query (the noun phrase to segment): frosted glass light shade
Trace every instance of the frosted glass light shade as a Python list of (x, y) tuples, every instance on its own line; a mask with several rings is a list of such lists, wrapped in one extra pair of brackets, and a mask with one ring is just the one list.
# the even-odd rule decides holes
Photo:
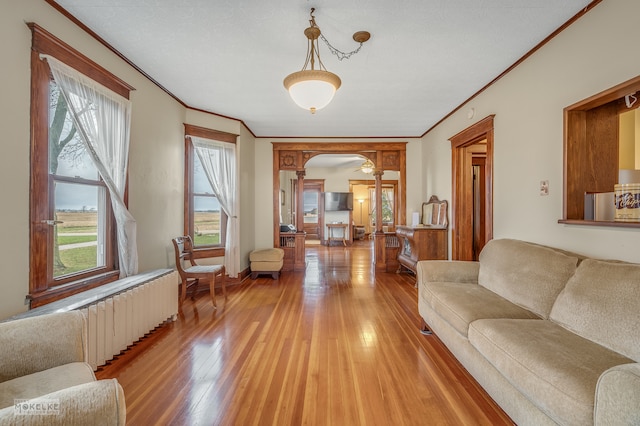
[(361, 165), (361, 171), (367, 174), (372, 173), (375, 166), (373, 162), (369, 159), (365, 159), (367, 160)]
[(296, 104), (302, 108), (308, 110), (312, 113), (327, 106), (331, 101), (335, 93), (341, 84), (340, 78), (336, 75), (330, 72), (322, 70), (303, 70), (291, 74), (286, 77), (283, 82), (291, 97)]

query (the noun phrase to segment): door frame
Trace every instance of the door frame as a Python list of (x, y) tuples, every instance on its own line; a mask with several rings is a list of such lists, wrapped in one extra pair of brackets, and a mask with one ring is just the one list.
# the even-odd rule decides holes
[[(303, 194), (307, 186), (318, 190), (318, 217), (317, 215), (318, 239), (322, 242), (324, 242), (324, 200), (322, 196), (324, 192), (324, 179), (304, 179), (303, 184)], [(294, 194), (296, 201), (298, 198), (296, 192), (294, 190)], [(306, 224), (303, 221), (302, 228), (303, 230)], [(297, 182), (295, 186), (297, 192), (298, 189)], [(296, 209), (298, 208), (296, 205)]]
[(452, 220), (451, 230), (452, 238), (452, 260), (473, 260), (473, 202), (472, 198), (473, 190), (473, 180), (468, 178), (472, 168), (466, 167), (468, 162), (466, 148), (486, 138), (485, 195), (485, 223), (484, 244), (493, 238), (493, 161), (494, 139), (494, 115), (490, 115), (455, 135), (450, 138), (452, 149), (452, 206), (451, 210)]
[[(406, 216), (406, 146), (408, 142), (321, 142), (271, 142), (273, 147), (273, 239), (274, 247), (280, 247), (279, 199), (280, 195), (279, 172), (283, 170), (296, 171), (299, 180), (304, 178), (306, 162), (315, 155), (328, 154), (357, 154), (372, 160), (376, 166), (376, 171), (399, 171), (398, 188), (398, 224), (405, 224)], [(298, 261), (302, 264), (304, 260), (304, 251)]]

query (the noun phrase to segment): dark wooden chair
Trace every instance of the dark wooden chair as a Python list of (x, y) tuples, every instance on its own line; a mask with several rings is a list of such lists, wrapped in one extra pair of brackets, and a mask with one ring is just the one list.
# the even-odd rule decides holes
[[(176, 263), (176, 267), (181, 278), (180, 299), (180, 305), (185, 300), (188, 287), (194, 287), (194, 293), (192, 293), (192, 299), (200, 280), (209, 281), (210, 294), (214, 308), (217, 307), (215, 296), (215, 287), (216, 276), (220, 276), (222, 281), (222, 287), (225, 300), (227, 299), (225, 273), (225, 269), (224, 265), (199, 265), (195, 262), (193, 252), (193, 241), (189, 235), (177, 237), (172, 240), (175, 252)], [(188, 264), (184, 263), (188, 260)]]

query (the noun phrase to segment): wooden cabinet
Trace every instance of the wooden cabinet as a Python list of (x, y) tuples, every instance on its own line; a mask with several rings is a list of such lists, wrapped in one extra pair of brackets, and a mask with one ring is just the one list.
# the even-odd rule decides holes
[(448, 259), (448, 231), (446, 227), (421, 226), (422, 227), (396, 226), (396, 234), (400, 241), (400, 250), (398, 256), (399, 270), (403, 267), (416, 274), (416, 263), (421, 260), (444, 260)]

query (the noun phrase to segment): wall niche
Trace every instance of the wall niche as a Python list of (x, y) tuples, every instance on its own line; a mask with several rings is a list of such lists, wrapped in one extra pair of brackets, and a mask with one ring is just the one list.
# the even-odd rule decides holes
[[(619, 171), (629, 167), (629, 161), (625, 152), (630, 144), (621, 141), (621, 125), (628, 113), (637, 109), (640, 105), (640, 76), (583, 100), (564, 109), (564, 187), (563, 216), (558, 223), (605, 226), (640, 227), (640, 222), (595, 221), (585, 219), (585, 194), (612, 192), (619, 179)], [(634, 168), (640, 168), (634, 160)]]

